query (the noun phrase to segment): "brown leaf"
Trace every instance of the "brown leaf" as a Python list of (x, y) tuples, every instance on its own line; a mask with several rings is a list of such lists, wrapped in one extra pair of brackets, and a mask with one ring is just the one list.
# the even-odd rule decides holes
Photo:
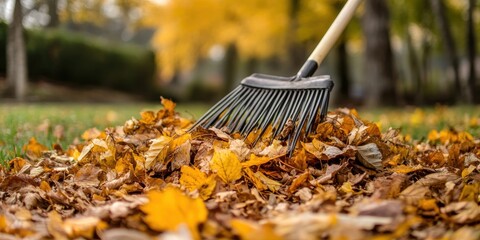
[(383, 168), (382, 161), (382, 154), (379, 149), (375, 143), (370, 143), (365, 145), (359, 146), (357, 146), (358, 156), (358, 158), (363, 165), (369, 168), (374, 168), (372, 169), (380, 170)]

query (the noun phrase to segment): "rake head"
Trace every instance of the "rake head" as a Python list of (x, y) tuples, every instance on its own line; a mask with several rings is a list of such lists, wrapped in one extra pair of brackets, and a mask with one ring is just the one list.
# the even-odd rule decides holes
[(252, 131), (261, 131), (256, 133), (256, 138), (252, 144), (255, 145), (271, 124), (272, 128), (272, 139), (279, 138), (288, 140), (287, 152), (291, 156), (300, 137), (305, 136), (311, 131), (315, 121), (322, 121), (327, 113), (330, 92), (333, 87), (333, 81), (327, 76), (319, 76), (300, 79), (300, 81), (294, 81), (295, 78), (273, 76), (260, 74), (254, 74), (242, 80), (241, 84), (216, 104), (193, 125), (191, 130), (199, 126), (205, 128), (214, 127), (222, 129), (229, 133), (239, 133), (246, 138)]

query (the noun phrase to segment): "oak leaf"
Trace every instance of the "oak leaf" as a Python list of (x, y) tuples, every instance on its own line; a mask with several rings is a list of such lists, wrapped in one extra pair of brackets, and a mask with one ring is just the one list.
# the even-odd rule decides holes
[(148, 203), (141, 205), (140, 208), (146, 215), (143, 219), (151, 229), (158, 231), (176, 231), (182, 224), (186, 225), (196, 239), (199, 239), (199, 234), (197, 228), (199, 224), (203, 223), (207, 220), (208, 212), (202, 199), (198, 198), (194, 199), (183, 194), (178, 188), (168, 187), (162, 191), (152, 190), (147, 193)]
[(216, 172), (219, 177), (226, 183), (233, 182), (241, 178), (242, 174), (242, 166), (236, 154), (231, 151), (227, 149), (215, 148), (214, 151), (213, 157), (212, 157), (210, 166), (212, 170)]

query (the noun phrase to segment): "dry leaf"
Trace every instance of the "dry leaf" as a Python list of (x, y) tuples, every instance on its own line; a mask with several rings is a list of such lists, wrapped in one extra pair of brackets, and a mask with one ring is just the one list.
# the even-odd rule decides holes
[(241, 178), (242, 174), (242, 166), (236, 154), (230, 150), (226, 149), (215, 148), (210, 167), (214, 171), (215, 171), (220, 178), (226, 183), (233, 182)]
[(383, 168), (382, 163), (382, 155), (379, 149), (375, 143), (371, 143), (361, 146), (357, 146), (358, 156), (358, 158), (362, 164), (363, 164), (367, 167), (375, 169), (380, 170)]
[(229, 222), (234, 232), (239, 235), (241, 240), (248, 240), (265, 239), (274, 240), (278, 239), (279, 240), (283, 239), (274, 232), (273, 226), (268, 224), (260, 225), (256, 223), (245, 220), (239, 219), (233, 219)]
[(216, 185), (215, 175), (210, 175), (212, 176), (206, 177), (208, 176), (197, 168), (193, 168), (189, 166), (182, 166), (181, 171), (180, 184), (186, 188), (190, 191), (198, 190), (201, 198), (205, 200), (210, 197)]
[(208, 213), (203, 201), (199, 198), (194, 199), (184, 195), (179, 189), (169, 187), (162, 191), (151, 191), (147, 193), (148, 202), (139, 208), (146, 214), (144, 220), (151, 229), (158, 231), (176, 231), (182, 224), (186, 225), (192, 234), (196, 239), (200, 238), (197, 227), (200, 224), (206, 221)]

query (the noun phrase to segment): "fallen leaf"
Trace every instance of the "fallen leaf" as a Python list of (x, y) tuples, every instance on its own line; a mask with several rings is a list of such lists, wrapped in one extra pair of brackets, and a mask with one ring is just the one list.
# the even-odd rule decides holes
[(382, 155), (378, 147), (375, 143), (370, 143), (365, 145), (359, 146), (357, 146), (358, 155), (358, 159), (359, 159), (361, 163), (367, 167), (379, 170), (383, 168), (382, 163)]
[(210, 175), (212, 176), (206, 177), (208, 176), (197, 168), (193, 168), (189, 166), (182, 166), (181, 171), (180, 184), (186, 188), (190, 191), (198, 190), (201, 198), (205, 200), (210, 197), (216, 185), (215, 175)]
[(226, 149), (215, 148), (210, 167), (214, 171), (215, 171), (220, 178), (226, 183), (233, 182), (241, 178), (242, 174), (242, 166), (236, 154), (230, 150)]
[(233, 219), (229, 222), (234, 232), (239, 235), (241, 240), (248, 240), (265, 239), (274, 240), (278, 239), (279, 240), (283, 239), (275, 233), (272, 225), (266, 224), (261, 225), (254, 222), (249, 221), (241, 219)]
[(154, 190), (147, 193), (148, 203), (140, 206), (140, 208), (146, 215), (143, 219), (151, 229), (158, 231), (176, 231), (182, 224), (186, 225), (196, 240), (200, 238), (197, 227), (200, 224), (206, 221), (208, 213), (203, 201), (199, 198), (194, 199), (184, 195), (178, 188), (169, 187), (161, 191)]
[(42, 152), (46, 151), (49, 149), (47, 147), (41, 144), (33, 137), (32, 137), (27, 144), (22, 147), (24, 148), (22, 148), (25, 153), (26, 156), (31, 159), (36, 159), (42, 156)]
[(253, 174), (270, 190), (270, 191), (275, 192), (279, 190), (282, 185), (282, 184), (274, 180), (269, 178), (259, 171), (258, 171)]
[(145, 169), (150, 170), (153, 165), (157, 163), (158, 163), (162, 164), (167, 154), (168, 146), (171, 140), (171, 138), (166, 136), (159, 136), (161, 137), (152, 140), (150, 145), (148, 151), (145, 152)]

